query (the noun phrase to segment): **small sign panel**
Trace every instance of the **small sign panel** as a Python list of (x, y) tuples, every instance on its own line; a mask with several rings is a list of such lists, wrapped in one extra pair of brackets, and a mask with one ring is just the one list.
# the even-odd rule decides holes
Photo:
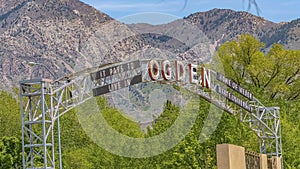
[(217, 72), (217, 80), (225, 84), (229, 87), (242, 95), (250, 100), (253, 100), (253, 94), (248, 91), (249, 90), (244, 89), (238, 85), (238, 84), (231, 80), (227, 78), (223, 75), (222, 74)]
[(97, 96), (101, 95), (114, 91), (124, 88), (128, 87), (129, 86), (137, 84), (142, 82), (142, 75), (141, 75), (134, 76), (136, 77), (126, 79), (113, 83), (99, 87), (93, 89), (93, 96)]
[(111, 67), (99, 71), (94, 73), (91, 73), (91, 79), (94, 80), (98, 80), (107, 77), (124, 72), (132, 70), (139, 68), (140, 68), (140, 63), (137, 59), (137, 61), (134, 61), (126, 63)]
[(230, 101), (234, 103), (240, 107), (251, 113), (252, 113), (252, 107), (246, 102), (239, 98), (235, 96), (231, 93), (224, 89), (218, 85), (217, 87), (216, 85), (216, 92), (220, 94), (226, 98)]

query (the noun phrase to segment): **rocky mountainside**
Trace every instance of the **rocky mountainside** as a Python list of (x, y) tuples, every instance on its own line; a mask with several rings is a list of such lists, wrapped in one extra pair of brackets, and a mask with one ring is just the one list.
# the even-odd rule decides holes
[[(197, 31), (202, 33), (209, 39), (211, 44), (215, 44), (216, 47), (223, 43), (232, 39), (242, 34), (250, 34), (258, 38), (263, 42), (266, 43), (266, 48), (268, 48), (274, 43), (279, 43), (283, 45), (288, 49), (300, 49), (300, 19), (295, 20), (290, 22), (279, 23), (275, 23), (258, 16), (256, 16), (246, 12), (239, 12), (227, 9), (213, 9), (206, 12), (198, 12), (190, 15), (182, 19), (181, 22), (185, 22), (195, 26), (200, 30)], [(151, 31), (157, 29), (162, 30), (166, 30), (171, 29), (178, 26), (179, 19), (171, 23), (163, 25), (135, 24), (130, 26), (138, 30)]]
[(0, 11), (0, 62), (1, 82), (5, 85), (11, 86), (12, 83), (15, 83), (22, 78), (27, 78), (33, 74), (42, 74), (46, 73), (45, 76), (50, 76), (41, 68), (32, 68), (28, 66), (27, 61), (33, 61), (43, 63), (59, 75), (64, 72), (72, 72), (75, 62), (82, 60), (81, 51), (89, 37), (93, 36), (95, 31), (104, 23), (112, 20), (112, 18), (81, 2), (76, 0), (1, 0)]
[(224, 9), (214, 9), (207, 12), (200, 12), (192, 14), (185, 18), (184, 19), (196, 25), (213, 41), (218, 41), (220, 44), (233, 38), (241, 34), (250, 34), (258, 38), (266, 44), (266, 48), (270, 47), (274, 43), (279, 43), (283, 44), (286, 48), (293, 49), (300, 49), (300, 19), (289, 22), (279, 23), (275, 23), (258, 16), (256, 16), (246, 12), (237, 12), (232, 10)]
[(273, 30), (280, 26), (275, 23), (271, 22), (260, 17), (255, 16), (246, 12), (237, 12), (232, 10), (214, 9), (207, 12), (200, 12), (192, 14), (184, 19), (196, 25), (213, 41), (218, 41), (220, 44), (242, 34), (250, 34), (255, 36), (261, 39), (263, 39), (273, 34)]
[(274, 43), (278, 43), (282, 44), (288, 49), (300, 49), (300, 17), (299, 19), (291, 21), (291, 22), (282, 23), (281, 22), (277, 28), (272, 30), (272, 34), (268, 37), (266, 37), (263, 39), (262, 40), (269, 46)]
[(132, 30), (125, 25), (118, 22), (107, 15), (77, 0), (10, 0), (8, 1), (0, 0), (0, 38), (1, 42), (0, 47), (0, 80), (2, 87), (7, 89), (18, 84), (18, 80), (36, 77), (50, 77), (50, 74), (41, 66), (30, 67), (27, 63), (31, 61), (44, 64), (58, 76), (79, 71), (85, 68), (102, 64), (124, 60), (128, 60), (127, 56), (133, 58), (142, 56), (145, 58), (162, 54), (157, 48), (168, 50), (173, 53), (186, 60), (187, 57), (197, 57), (195, 53), (187, 54), (183, 54), (190, 49), (180, 42), (166, 36), (155, 33), (142, 33)]
[(78, 71), (87, 67), (118, 61), (144, 57), (144, 58), (155, 57), (166, 57), (199, 62), (209, 58), (215, 49), (221, 44), (241, 34), (249, 33), (259, 38), (269, 46), (273, 43), (283, 43), (287, 48), (296, 49), (300, 49), (300, 20), (284, 23), (274, 23), (245, 12), (237, 12), (230, 10), (213, 9), (207, 12), (201, 12), (193, 14), (183, 19), (177, 20), (168, 24), (160, 25), (137, 24), (131, 25), (125, 25), (116, 21), (109, 16), (77, 0), (0, 0), (0, 81), (3, 87), (10, 88), (18, 83), (20, 79), (40, 76), (47, 77), (51, 75), (42, 67), (37, 66), (33, 67), (28, 66), (28, 62), (31, 61), (42, 63), (46, 65), (58, 76)]

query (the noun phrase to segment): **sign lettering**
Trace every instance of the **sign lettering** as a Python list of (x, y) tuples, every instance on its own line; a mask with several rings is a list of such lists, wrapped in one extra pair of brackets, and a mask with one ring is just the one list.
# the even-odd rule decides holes
[[(198, 70), (200, 66), (195, 64), (190, 64), (184, 63), (180, 61), (158, 60), (146, 60), (144, 61), (135, 61), (111, 66), (90, 74), (91, 78), (95, 85), (93, 91), (93, 95), (97, 96), (101, 95), (137, 84), (143, 82), (156, 81), (164, 83), (180, 82), (184, 86), (198, 86), (193, 90), (198, 90), (198, 87), (203, 88), (212, 89), (212, 91), (224, 97), (231, 102), (242, 108), (247, 111), (252, 113), (253, 109), (247, 102), (224, 89), (218, 84), (211, 83), (211, 71), (213, 76), (218, 81), (226, 85), (244, 97), (249, 100), (254, 100), (253, 94), (241, 87), (236, 83), (234, 81), (230, 80), (220, 73), (212, 71), (204, 67), (200, 67), (200, 74)], [(207, 93), (209, 98), (210, 93)]]
[(128, 63), (122, 64), (101, 70), (97, 72), (93, 73), (91, 73), (91, 79), (94, 80), (98, 80), (102, 78), (108, 77), (113, 75), (122, 73), (123, 72), (132, 70), (140, 68), (140, 62), (138, 61), (133, 61)]
[(93, 89), (93, 96), (97, 96), (101, 95), (114, 91), (124, 88), (128, 87), (129, 86), (137, 84), (142, 82), (142, 75), (138, 75), (132, 78), (125, 79), (117, 82), (102, 86), (98, 87)]
[(253, 100), (253, 94), (251, 93), (245, 89), (244, 89), (237, 84), (233, 81), (228, 79), (223, 75), (221, 73), (217, 73), (217, 80), (218, 80), (223, 83), (227, 85), (229, 87), (242, 95), (250, 100)]
[(240, 107), (251, 113), (252, 113), (252, 107), (246, 102), (239, 98), (235, 96), (231, 93), (219, 86), (217, 86), (216, 91), (216, 92), (220, 94), (226, 98), (230, 101), (234, 103)]
[(168, 81), (172, 82), (174, 81), (181, 82), (198, 85), (206, 88), (209, 89), (211, 88), (210, 77), (210, 71), (205, 68), (201, 68), (202, 74), (198, 75), (197, 68), (198, 70), (198, 65), (192, 64), (185, 65), (185, 64), (179, 61), (171, 62), (168, 60), (150, 60), (148, 63), (148, 74), (151, 80), (154, 81)]

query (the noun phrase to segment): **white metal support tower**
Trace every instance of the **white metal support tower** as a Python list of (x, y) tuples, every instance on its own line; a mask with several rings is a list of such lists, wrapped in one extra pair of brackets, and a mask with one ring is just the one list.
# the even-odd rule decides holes
[(55, 168), (55, 160), (54, 131), (54, 127), (55, 121), (53, 115), (52, 106), (53, 100), (49, 95), (52, 91), (51, 81), (47, 79), (38, 79), (36, 80), (32, 80), (24, 81), (20, 82), (20, 103), (21, 107), (22, 129), (22, 144), (23, 168)]

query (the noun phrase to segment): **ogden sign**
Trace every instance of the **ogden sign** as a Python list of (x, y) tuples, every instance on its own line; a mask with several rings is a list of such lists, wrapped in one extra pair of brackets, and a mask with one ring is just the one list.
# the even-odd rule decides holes
[(201, 74), (199, 77), (198, 72), (198, 65), (192, 64), (184, 64), (183, 62), (177, 61), (170, 62), (169, 60), (151, 60), (150, 62), (149, 60), (147, 67), (148, 71), (148, 75), (152, 81), (159, 81), (174, 82), (174, 81), (178, 82), (182, 82), (188, 84), (202, 85), (202, 87), (204, 87), (208, 89), (210, 89), (211, 84), (210, 75), (210, 71), (204, 67), (201, 68)]
[[(249, 106), (248, 101), (253, 99), (253, 95), (248, 91), (241, 87), (233, 81), (228, 79), (223, 75), (217, 72), (212, 71), (204, 67), (190, 63), (185, 63), (181, 61), (174, 61), (157, 59), (155, 60), (142, 60), (127, 62), (115, 65), (104, 67), (93, 73), (91, 73), (91, 78), (94, 84), (93, 95), (96, 96), (104, 94), (124, 88), (133, 85), (143, 82), (156, 82), (170, 84), (176, 84), (188, 88), (195, 87), (200, 90), (207, 89), (222, 96), (249, 112), (252, 112), (252, 107)], [(238, 94), (237, 96), (221, 87), (221, 84), (226, 85)]]

